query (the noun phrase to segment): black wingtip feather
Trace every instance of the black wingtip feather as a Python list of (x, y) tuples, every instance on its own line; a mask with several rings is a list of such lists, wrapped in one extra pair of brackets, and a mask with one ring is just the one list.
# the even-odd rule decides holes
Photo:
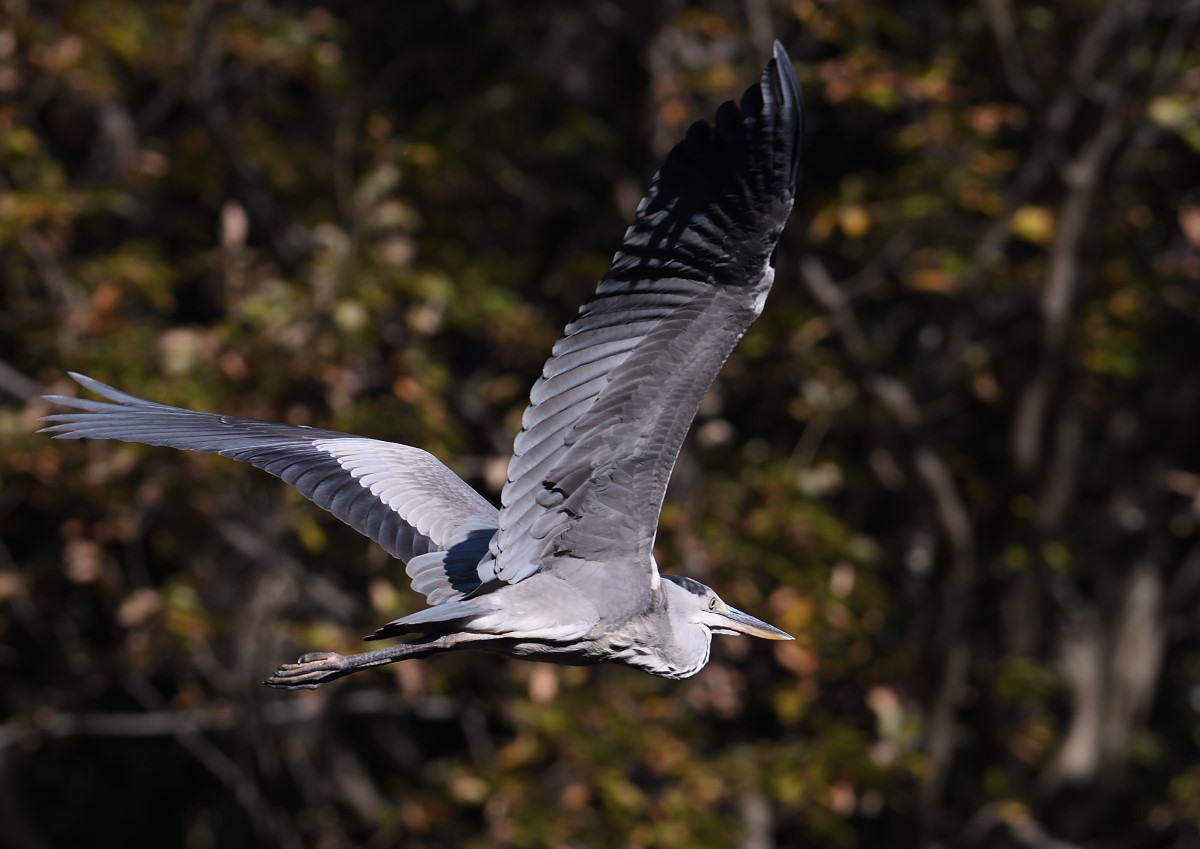
[(793, 153), (789, 178), (793, 184), (798, 175), (800, 157), (803, 145), (804, 125), (804, 103), (803, 94), (791, 60), (781, 42), (775, 40), (773, 47), (773, 58), (767, 65), (760, 86), (771, 84), (778, 86), (781, 118), (792, 122), (793, 137), (791, 143)]
[[(710, 266), (717, 280), (734, 284), (756, 280), (755, 270), (768, 260), (793, 202), (803, 141), (803, 99), (794, 68), (783, 46), (775, 41), (773, 58), (768, 62), (757, 83), (747, 88), (739, 102), (726, 102), (718, 108), (712, 127), (700, 121), (690, 127), (684, 139), (671, 151), (659, 174), (649, 202), (630, 231), (634, 242), (643, 217), (669, 209), (671, 216), (657, 239), (642, 240), (669, 245), (678, 257)], [(694, 242), (665, 231), (682, 229), (705, 219), (720, 219), (729, 237), (721, 248), (714, 243), (719, 255), (691, 257), (685, 249)], [(626, 253), (639, 249), (627, 236)]]

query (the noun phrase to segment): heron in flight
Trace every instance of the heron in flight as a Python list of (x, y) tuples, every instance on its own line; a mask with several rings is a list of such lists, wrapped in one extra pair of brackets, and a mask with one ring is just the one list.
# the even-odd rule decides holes
[(608, 272), (558, 340), (535, 385), (515, 442), (498, 510), (434, 457), (417, 448), (333, 431), (181, 409), (140, 399), (77, 373), (71, 377), (108, 402), (56, 396), (47, 399), (75, 410), (44, 417), (57, 438), (104, 438), (213, 453), (250, 463), (282, 479), (405, 563), (413, 587), (429, 601), (425, 609), (383, 625), (368, 640), (410, 636), (407, 642), (358, 654), (313, 652), (279, 668), (265, 684), (286, 689), (313, 688), (362, 669), (472, 647), (529, 659), (571, 664), (620, 662), (672, 680), (692, 676), (708, 663), (713, 634), (746, 634), (779, 641), (790, 635), (725, 603), (712, 589), (690, 578), (660, 574), (652, 550), (668, 478), (703, 396), (735, 345), (761, 312), (773, 281), (775, 248), (793, 204), (803, 126), (803, 102), (794, 69), (778, 41), (772, 61), (739, 102), (720, 106), (713, 126), (697, 121), (667, 158), (641, 203)]

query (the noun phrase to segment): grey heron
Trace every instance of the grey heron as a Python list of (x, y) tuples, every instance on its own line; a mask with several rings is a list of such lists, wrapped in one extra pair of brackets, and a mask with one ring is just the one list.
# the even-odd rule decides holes
[(795, 71), (778, 41), (771, 62), (739, 102), (720, 106), (713, 126), (697, 121), (670, 153), (641, 203), (609, 270), (556, 343), (531, 393), (497, 509), (434, 457), (418, 448), (322, 429), (192, 411), (143, 400), (76, 373), (73, 379), (108, 401), (45, 396), (74, 411), (49, 415), (44, 430), (60, 438), (104, 438), (213, 453), (244, 461), (275, 475), (407, 564), (407, 575), (430, 606), (384, 625), (367, 639), (411, 636), (410, 641), (358, 654), (313, 652), (279, 668), (265, 683), (285, 689), (312, 688), (362, 669), (452, 650), (478, 648), (524, 658), (570, 664), (620, 662), (666, 678), (685, 679), (707, 665), (713, 634), (747, 634), (773, 640), (793, 639), (779, 629), (726, 604), (713, 590), (693, 579), (659, 573), (652, 551), (667, 481), (703, 396), (731, 351), (761, 312), (773, 281), (775, 249), (793, 204), (803, 129), (803, 103)]

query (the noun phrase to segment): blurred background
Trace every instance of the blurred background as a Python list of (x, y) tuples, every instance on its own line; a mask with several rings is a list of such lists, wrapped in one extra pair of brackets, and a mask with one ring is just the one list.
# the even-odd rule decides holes
[[(1153, 0), (910, 2), (819, 0), (372, 3), (199, 0), (0, 0), (0, 847), (742, 847), (1131, 847), (1200, 846), (1200, 3)], [(164, 403), (341, 429), (430, 449), (495, 501), (527, 392), (557, 334), (606, 267), (656, 166), (682, 132), (756, 79), (777, 37), (795, 60), (810, 110), (801, 184), (770, 302), (709, 393), (673, 480), (657, 544), (663, 570), (695, 576), (798, 637), (793, 645), (718, 637), (709, 668), (681, 683), (622, 668), (563, 668), (471, 655), (403, 664), (302, 694), (268, 691), (259, 681), (305, 649), (359, 650), (361, 635), (419, 605), (398, 563), (262, 472), (217, 457), (35, 435), (43, 392), (75, 393), (68, 368)]]

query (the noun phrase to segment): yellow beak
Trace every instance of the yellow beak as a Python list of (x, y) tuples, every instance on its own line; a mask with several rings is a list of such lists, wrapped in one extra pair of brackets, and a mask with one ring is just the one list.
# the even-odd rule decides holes
[(711, 612), (724, 619), (720, 627), (713, 628), (714, 633), (739, 633), (771, 640), (794, 640), (792, 636), (781, 630), (763, 621), (732, 607), (726, 605)]

